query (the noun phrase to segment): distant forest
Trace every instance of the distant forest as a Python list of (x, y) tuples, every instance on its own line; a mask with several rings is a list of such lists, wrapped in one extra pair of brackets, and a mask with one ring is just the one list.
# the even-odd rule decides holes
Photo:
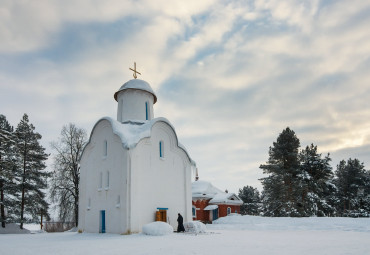
[(288, 127), (279, 134), (277, 139), (269, 149), (269, 157), (266, 163), (260, 166), (264, 174), (269, 176), (260, 179), (263, 189), (261, 193), (255, 188), (248, 186), (239, 189), (239, 196), (244, 202), (241, 209), (242, 214), (281, 217), (304, 217), (315, 216), (322, 217), (326, 216), (353, 217), (370, 217), (370, 171), (366, 170), (364, 164), (358, 159), (341, 160), (334, 171), (330, 165), (331, 158), (329, 154), (323, 156), (317, 152), (317, 146), (312, 144), (300, 150), (300, 142), (294, 131)]

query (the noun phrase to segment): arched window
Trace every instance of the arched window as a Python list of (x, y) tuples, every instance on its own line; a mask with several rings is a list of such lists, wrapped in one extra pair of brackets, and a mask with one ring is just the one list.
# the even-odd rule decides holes
[(108, 145), (107, 144), (107, 140), (105, 140), (103, 146), (104, 146), (103, 150), (104, 148), (103, 155), (103, 156), (107, 156), (107, 149)]
[(117, 198), (116, 208), (119, 208), (120, 206), (120, 195), (118, 195)]
[(103, 174), (104, 173), (100, 172), (99, 177), (99, 189), (102, 189), (103, 185)]
[(229, 206), (227, 209), (227, 214), (228, 216), (231, 212), (231, 208)]
[(145, 102), (146, 117), (146, 120), (149, 120), (149, 111), (148, 102)]
[(164, 145), (163, 141), (160, 141), (159, 144), (159, 154), (160, 158), (164, 158)]
[(109, 175), (109, 171), (107, 171), (106, 182), (106, 187), (104, 188), (108, 189), (109, 187), (109, 180), (110, 182), (109, 178), (110, 176)]

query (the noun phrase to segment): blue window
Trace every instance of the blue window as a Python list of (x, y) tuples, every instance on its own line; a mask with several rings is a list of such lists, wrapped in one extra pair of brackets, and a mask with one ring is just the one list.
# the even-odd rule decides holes
[(146, 116), (146, 120), (150, 119), (149, 118), (149, 115), (148, 102), (145, 102)]
[(229, 206), (227, 209), (227, 214), (228, 216), (231, 212), (231, 208)]
[(106, 228), (104, 227), (106, 227), (105, 216), (105, 210), (101, 210), (100, 212), (100, 216), (99, 219), (100, 217), (99, 227), (99, 231), (100, 233), (104, 233), (106, 232)]
[(164, 154), (163, 141), (160, 141), (159, 144), (159, 152), (160, 158), (163, 158), (164, 156)]

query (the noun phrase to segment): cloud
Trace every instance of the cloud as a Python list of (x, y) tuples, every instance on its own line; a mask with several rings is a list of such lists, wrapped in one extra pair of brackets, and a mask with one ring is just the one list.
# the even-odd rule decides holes
[(143, 79), (149, 82), (158, 95), (158, 101), (155, 107), (155, 115), (167, 117), (175, 127), (180, 139), (198, 165), (201, 178), (213, 181), (215, 185), (233, 192), (245, 185), (260, 185), (258, 178), (264, 176), (258, 166), (268, 160), (268, 149), (281, 131), (288, 126), (296, 132), (303, 147), (311, 143), (317, 144), (321, 153), (332, 152), (334, 165), (339, 157), (358, 157), (369, 166), (370, 158), (366, 152), (370, 143), (369, 111), (370, 53), (368, 24), (370, 4), (363, 0), (349, 4), (345, 1), (303, 1), (261, 0), (241, 2), (236, 1), (150, 1), (85, 1), (47, 1), (3, 1), (0, 5), (0, 107), (12, 124), (16, 124), (24, 112), (28, 112), (35, 125), (49, 142), (56, 139), (63, 125), (72, 122), (89, 130), (101, 116), (116, 116), (116, 104), (112, 94), (126, 81), (132, 78), (129, 68), (135, 60)]

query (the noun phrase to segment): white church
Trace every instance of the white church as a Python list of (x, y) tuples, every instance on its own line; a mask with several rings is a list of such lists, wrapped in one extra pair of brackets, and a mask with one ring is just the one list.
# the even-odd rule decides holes
[(121, 87), (113, 96), (118, 105), (117, 112), (117, 121), (109, 117), (104, 117), (97, 121), (93, 128), (88, 142), (82, 154), (80, 161), (79, 212), (79, 231), (102, 233), (112, 233), (125, 234), (141, 232), (143, 225), (157, 220), (167, 222), (176, 229), (178, 212), (182, 215), (185, 222), (192, 220), (192, 208), (191, 175), (195, 168), (195, 163), (190, 157), (184, 146), (180, 144), (174, 128), (166, 118), (154, 118), (154, 111), (153, 106), (157, 101), (157, 97), (149, 84), (145, 81), (136, 79), (136, 66), (133, 74), (135, 78), (125, 83)]

